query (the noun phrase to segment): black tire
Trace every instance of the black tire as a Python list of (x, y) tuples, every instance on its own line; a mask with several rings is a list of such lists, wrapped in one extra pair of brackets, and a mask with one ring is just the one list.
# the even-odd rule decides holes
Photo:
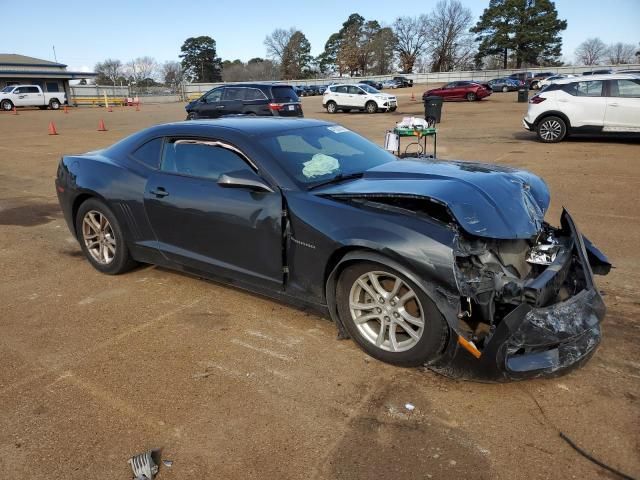
[(9, 100), (3, 100), (0, 104), (0, 108), (5, 111), (11, 111), (14, 107), (13, 103)]
[[(116, 217), (110, 209), (101, 201), (95, 198), (90, 198), (80, 205), (75, 219), (75, 223), (78, 240), (85, 255), (90, 264), (100, 272), (111, 275), (121, 274), (134, 268), (137, 264), (131, 257), (121, 228)], [(83, 235), (83, 223), (85, 216), (90, 212), (96, 212), (104, 216), (107, 220), (111, 228), (112, 235), (115, 240), (115, 253), (112, 260), (108, 263), (104, 264), (97, 261), (90, 252)]]
[(505, 93), (506, 93), (510, 90), (509, 89), (507, 86), (503, 86), (502, 88), (502, 92)]
[(187, 115), (186, 120), (194, 120), (198, 118), (197, 114), (194, 112), (189, 112)]
[(392, 112), (396, 111), (397, 107), (392, 107), (388, 110), (391, 112)]
[(539, 121), (536, 128), (537, 136), (540, 141), (544, 143), (556, 143), (562, 141), (567, 135), (567, 127), (566, 123), (562, 118), (555, 116), (548, 116)]
[[(340, 275), (336, 289), (336, 299), (338, 311), (340, 318), (351, 337), (363, 350), (376, 359), (399, 366), (409, 367), (418, 366), (435, 359), (442, 353), (449, 335), (449, 328), (442, 315), (429, 297), (405, 275), (386, 265), (370, 262), (359, 262), (347, 266)], [(351, 313), (350, 298), (352, 288), (359, 278), (369, 272), (383, 272), (394, 276), (398, 278), (413, 290), (419, 303), (415, 303), (423, 311), (424, 325), (422, 334), (413, 346), (403, 351), (390, 351), (377, 346), (364, 336), (354, 321)], [(399, 327), (392, 327), (395, 332), (402, 333)]]
[(477, 98), (476, 94), (473, 92), (468, 92), (466, 95), (466, 97), (467, 101), (472, 102), (476, 100)]
[(57, 110), (60, 109), (60, 103), (58, 99), (54, 98), (52, 99), (51, 99), (49, 103), (49, 107), (53, 110)]
[(326, 103), (326, 109), (328, 113), (333, 114), (337, 112), (338, 108), (337, 109), (337, 105), (334, 101), (330, 101)]
[(374, 101), (370, 101), (366, 103), (365, 108), (365, 109), (367, 113), (372, 114), (377, 113), (378, 109), (378, 105)]

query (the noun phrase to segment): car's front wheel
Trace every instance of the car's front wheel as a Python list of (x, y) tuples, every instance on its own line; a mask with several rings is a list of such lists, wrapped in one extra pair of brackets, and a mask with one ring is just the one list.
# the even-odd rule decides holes
[(372, 114), (377, 112), (378, 110), (378, 105), (373, 101), (369, 101), (365, 106), (365, 108), (366, 112)]
[(123, 232), (113, 212), (101, 200), (90, 198), (80, 205), (76, 217), (76, 231), (82, 249), (89, 262), (98, 270), (104, 273), (113, 275), (123, 273), (134, 267), (136, 263), (131, 257), (124, 238)]
[(476, 100), (477, 98), (476, 94), (474, 92), (470, 92), (466, 94), (466, 97), (467, 101), (472, 102)]
[(567, 126), (565, 122), (562, 118), (555, 116), (549, 116), (540, 121), (537, 126), (537, 135), (539, 140), (545, 143), (554, 143), (562, 141), (565, 137), (567, 133)]
[(11, 101), (9, 100), (4, 100), (0, 103), (0, 107), (5, 111), (10, 111), (13, 109), (13, 105)]
[(359, 346), (373, 357), (386, 362), (402, 366), (417, 366), (434, 359), (442, 352), (448, 335), (449, 329), (440, 312), (425, 292), (402, 273), (386, 265), (369, 262), (361, 262), (347, 266), (340, 276), (337, 287), (336, 298), (339, 315), (346, 329)]
[(189, 112), (187, 115), (186, 120), (193, 120), (197, 119), (197, 114), (194, 112)]
[(328, 101), (326, 105), (326, 109), (328, 113), (333, 114), (337, 112), (337, 105), (335, 102), (331, 101)]
[(508, 93), (509, 89), (507, 86), (503, 86), (502, 88), (502, 92), (506, 93), (507, 91)]

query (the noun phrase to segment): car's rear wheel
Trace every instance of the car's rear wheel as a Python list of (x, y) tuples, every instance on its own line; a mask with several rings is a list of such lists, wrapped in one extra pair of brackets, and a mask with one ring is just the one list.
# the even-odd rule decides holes
[(466, 97), (467, 101), (471, 102), (476, 100), (477, 98), (476, 94), (473, 92), (468, 92), (466, 95)]
[(337, 105), (335, 102), (331, 101), (328, 101), (326, 105), (326, 109), (328, 113), (333, 114), (337, 112)]
[(11, 101), (9, 100), (4, 100), (0, 103), (0, 107), (5, 111), (10, 111), (13, 109), (13, 105)]
[(365, 108), (366, 112), (372, 114), (377, 112), (378, 111), (378, 107), (375, 101), (370, 101), (366, 103)]
[(339, 315), (346, 329), (359, 346), (373, 357), (386, 362), (403, 366), (417, 366), (434, 359), (442, 352), (447, 338), (449, 329), (437, 307), (425, 293), (402, 273), (386, 265), (369, 262), (361, 262), (347, 266), (340, 276), (337, 287), (336, 296)]
[(113, 275), (123, 273), (134, 267), (136, 263), (131, 257), (127, 247), (122, 230), (114, 214), (103, 202), (92, 197), (80, 205), (76, 217), (76, 230), (83, 252), (91, 264), (98, 270), (104, 273)]
[(562, 118), (555, 116), (549, 116), (540, 121), (537, 126), (537, 135), (539, 140), (545, 143), (554, 143), (562, 141), (565, 137), (567, 133), (567, 126), (565, 122)]
[(56, 99), (51, 99), (49, 103), (49, 107), (53, 110), (58, 110), (60, 107), (60, 102)]
[(507, 91), (508, 93), (509, 89), (507, 86), (503, 86), (502, 88), (502, 92), (506, 93)]

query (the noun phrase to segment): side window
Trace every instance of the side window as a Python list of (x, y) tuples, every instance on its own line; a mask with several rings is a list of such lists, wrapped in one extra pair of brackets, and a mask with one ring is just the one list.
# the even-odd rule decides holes
[(246, 88), (238, 87), (226, 87), (223, 97), (223, 101), (244, 100), (244, 97)]
[(167, 142), (163, 151), (161, 170), (174, 173), (208, 179), (217, 180), (222, 174), (244, 170), (253, 171), (243, 158), (237, 153), (226, 148), (190, 140), (171, 139)]
[(611, 95), (613, 96), (631, 98), (640, 98), (640, 80), (623, 79), (619, 80), (615, 80), (611, 81)]
[(40, 93), (40, 90), (36, 87), (28, 87), (28, 93)]
[(205, 97), (205, 101), (208, 103), (220, 102), (222, 98), (222, 94), (224, 90), (224, 88), (217, 88), (208, 93)]
[(267, 100), (267, 98), (264, 93), (260, 90), (256, 88), (246, 88), (245, 91), (245, 97), (244, 99), (248, 101), (263, 100)]
[(58, 82), (47, 82), (46, 85), (47, 92), (59, 92), (59, 86)]
[(602, 96), (603, 81), (587, 81), (585, 82), (578, 82), (576, 88), (576, 96), (598, 97)]
[(23, 90), (25, 89), (17, 88), (13, 91), (13, 94), (19, 94), (24, 93)]
[(359, 88), (355, 86), (349, 86), (348, 89), (348, 93), (354, 95), (358, 95), (362, 93), (363, 91)]
[(341, 93), (345, 94), (349, 91), (348, 90), (347, 86), (337, 86), (335, 92), (337, 93)]
[(444, 86), (445, 89), (455, 88), (456, 84), (456, 82), (453, 82)]
[(132, 155), (136, 160), (152, 168), (157, 169), (160, 161), (160, 155), (162, 148), (163, 138), (156, 138), (147, 142), (134, 151)]

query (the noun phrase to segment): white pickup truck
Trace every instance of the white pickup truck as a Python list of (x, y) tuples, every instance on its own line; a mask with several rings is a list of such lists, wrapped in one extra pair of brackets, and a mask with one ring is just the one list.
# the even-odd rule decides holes
[(0, 92), (0, 108), (5, 111), (9, 111), (16, 107), (31, 107), (36, 106), (42, 109), (50, 108), (54, 110), (59, 109), (62, 104), (66, 103), (66, 96), (64, 92), (43, 92), (40, 86), (34, 85), (14, 85), (3, 88)]

